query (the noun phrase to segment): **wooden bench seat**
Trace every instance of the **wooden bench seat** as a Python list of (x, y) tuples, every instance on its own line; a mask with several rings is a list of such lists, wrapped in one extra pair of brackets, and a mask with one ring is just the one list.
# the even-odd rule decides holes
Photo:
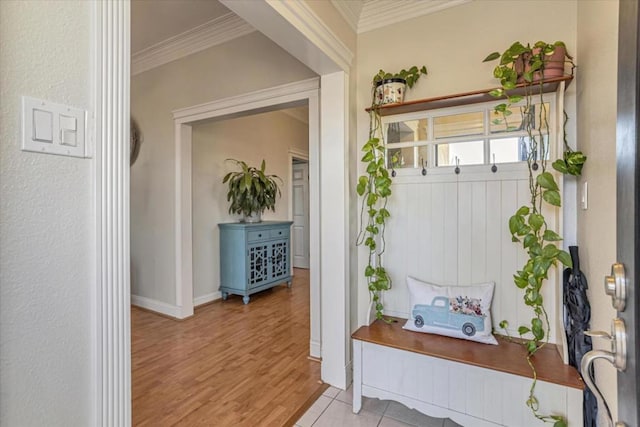
[[(362, 396), (395, 400), (434, 417), (448, 417), (465, 426), (528, 426), (543, 425), (533, 418), (525, 404), (533, 373), (526, 360), (526, 349), (520, 344), (496, 335), (499, 345), (489, 345), (436, 335), (402, 330), (406, 319), (393, 318), (391, 325), (381, 321), (360, 328), (352, 334), (354, 349), (354, 412), (359, 412)], [(533, 359), (537, 371), (538, 383), (536, 395), (540, 399), (541, 411), (568, 416), (570, 426), (582, 426), (582, 395), (584, 384), (576, 369), (562, 362), (555, 345), (548, 344), (536, 353)]]

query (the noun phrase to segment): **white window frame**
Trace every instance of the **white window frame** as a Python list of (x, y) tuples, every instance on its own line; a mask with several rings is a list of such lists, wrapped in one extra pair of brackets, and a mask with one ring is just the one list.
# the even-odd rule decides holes
[[(475, 165), (459, 165), (467, 172), (486, 171), (487, 165), (492, 165), (492, 159), (490, 159), (490, 140), (512, 138), (528, 136), (526, 131), (491, 133), (490, 128), (491, 121), (490, 114), (497, 105), (505, 102), (505, 100), (496, 100), (488, 102), (392, 115), (382, 117), (382, 124), (384, 135), (385, 159), (390, 149), (414, 147), (414, 166), (395, 169), (397, 177), (414, 175), (423, 168), (417, 155), (417, 147), (429, 146), (427, 171), (427, 175), (431, 173), (437, 174), (450, 172), (454, 165), (435, 166), (432, 160), (436, 158), (436, 145), (446, 143), (457, 143), (483, 140), (484, 163)], [(441, 138), (435, 139), (434, 134), (434, 118), (472, 112), (483, 112), (484, 130), (482, 134)], [(427, 139), (409, 142), (387, 143), (387, 130), (390, 123), (414, 120), (427, 119)], [(548, 126), (549, 154), (552, 158), (557, 151), (558, 144), (557, 137), (558, 133), (556, 92), (543, 93), (542, 101), (549, 104), (549, 121)], [(498, 172), (503, 171), (526, 170), (526, 161), (506, 163), (499, 163)], [(526, 105), (524, 101), (511, 105), (515, 107)], [(540, 98), (535, 94), (532, 101), (537, 104)]]

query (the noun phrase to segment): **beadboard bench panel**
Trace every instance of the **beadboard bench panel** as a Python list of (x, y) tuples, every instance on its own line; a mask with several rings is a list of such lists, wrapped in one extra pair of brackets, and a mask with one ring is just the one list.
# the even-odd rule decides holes
[[(391, 325), (378, 321), (353, 333), (354, 365), (354, 413), (360, 410), (362, 396), (393, 400), (431, 416), (449, 418), (464, 426), (489, 426), (528, 427), (539, 424), (525, 404), (531, 384), (531, 372), (524, 357), (526, 353), (521, 345), (500, 338), (498, 346), (477, 343), (429, 334), (401, 330), (404, 319), (396, 319)], [(561, 414), (567, 416), (571, 426), (582, 426), (582, 403), (583, 383), (575, 369), (564, 364), (551, 344), (534, 357), (539, 376), (535, 395), (540, 399), (541, 413)]]

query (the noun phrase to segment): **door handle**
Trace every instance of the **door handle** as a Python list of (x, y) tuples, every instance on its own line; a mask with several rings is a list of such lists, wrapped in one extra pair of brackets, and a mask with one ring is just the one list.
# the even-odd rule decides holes
[(598, 359), (603, 359), (609, 362), (620, 371), (626, 370), (627, 348), (627, 336), (625, 324), (622, 319), (617, 318), (612, 320), (612, 332), (609, 334), (603, 331), (585, 331), (584, 334), (595, 338), (601, 338), (610, 340), (611, 346), (611, 351), (601, 350), (591, 350), (584, 355), (581, 362), (581, 374), (587, 385), (595, 395), (598, 402), (598, 408), (604, 408), (608, 422), (608, 426), (613, 427), (625, 427), (624, 423), (613, 421), (609, 407), (601, 392), (596, 385), (590, 374), (593, 362)]
[(605, 284), (605, 293), (611, 297), (613, 307), (618, 311), (624, 311), (626, 304), (627, 282), (624, 265), (620, 263), (613, 263), (611, 270), (611, 275), (605, 277), (604, 286)]

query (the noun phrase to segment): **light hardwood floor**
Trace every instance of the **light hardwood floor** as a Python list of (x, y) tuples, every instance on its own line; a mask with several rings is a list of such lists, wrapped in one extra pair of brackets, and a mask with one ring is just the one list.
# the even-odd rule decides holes
[(309, 281), (308, 270), (296, 269), (292, 289), (282, 285), (252, 296), (249, 305), (243, 305), (241, 297), (231, 295), (227, 301), (219, 301), (196, 309), (194, 317), (181, 321), (176, 321), (132, 307), (132, 369), (133, 425), (138, 426), (281, 426), (294, 422), (326, 387), (320, 383), (320, 363), (307, 359), (309, 348)]

